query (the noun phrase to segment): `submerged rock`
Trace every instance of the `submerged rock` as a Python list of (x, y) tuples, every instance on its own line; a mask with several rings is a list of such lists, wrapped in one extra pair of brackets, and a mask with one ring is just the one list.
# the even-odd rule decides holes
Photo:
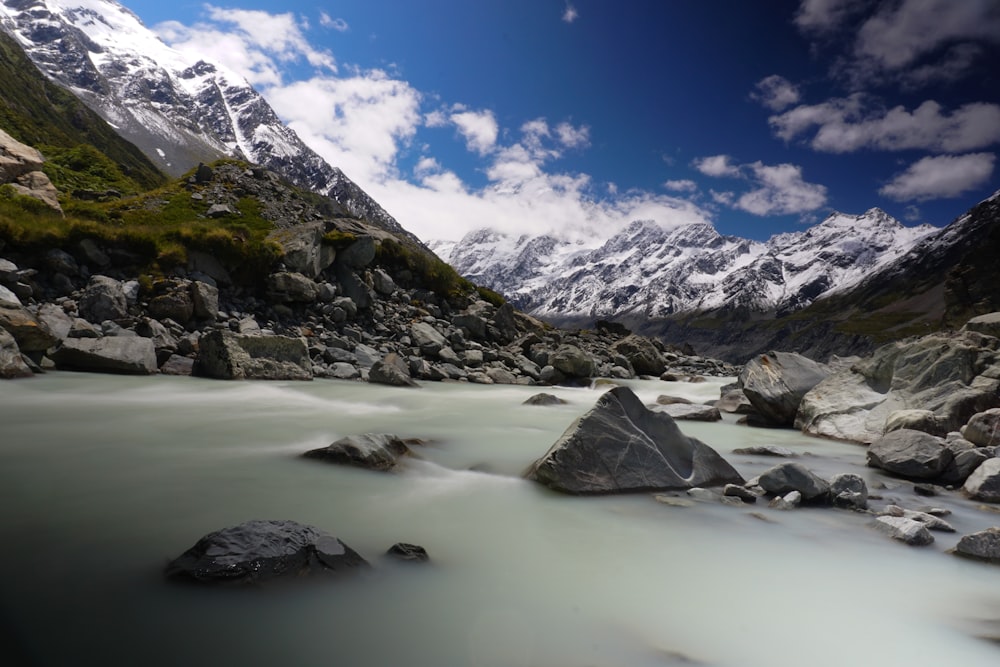
[(720, 421), (722, 417), (719, 409), (713, 406), (692, 404), (674, 403), (672, 404), (656, 406), (655, 411), (667, 414), (676, 420), (699, 421), (707, 421), (709, 422)]
[(926, 525), (913, 519), (893, 516), (878, 516), (875, 521), (875, 527), (892, 538), (911, 546), (925, 546), (934, 542), (934, 537), (930, 533)]
[(576, 494), (595, 494), (684, 489), (702, 486), (716, 486), (744, 481), (737, 471), (714, 450), (699, 440), (684, 435), (670, 416), (648, 410), (628, 387), (615, 387), (601, 396), (594, 407), (575, 421), (542, 458), (533, 463), (526, 472), (526, 477), (558, 491)]
[(367, 433), (368, 434), (352, 435), (341, 438), (327, 446), (305, 452), (303, 457), (323, 460), (329, 462), (352, 465), (378, 471), (388, 471), (395, 467), (399, 458), (410, 453), (407, 442), (395, 434)]
[(552, 394), (544, 393), (540, 393), (532, 396), (525, 400), (522, 404), (536, 406), (562, 405), (568, 402)]
[(430, 558), (425, 548), (421, 546), (407, 543), (396, 543), (389, 548), (385, 555), (390, 558), (403, 562), (412, 563), (418, 563), (429, 562)]
[(325, 573), (337, 573), (364, 567), (369, 565), (359, 554), (335, 537), (314, 527), (287, 520), (272, 521), (254, 520), (217, 531), (204, 536), (192, 547), (168, 564), (165, 573), (168, 578), (203, 584), (253, 584), (277, 578), (286, 578)]
[(788, 462), (775, 466), (761, 474), (758, 480), (758, 485), (770, 494), (777, 495), (783, 495), (793, 491), (798, 491), (806, 502), (821, 502), (828, 499), (830, 488), (829, 484), (800, 463)]

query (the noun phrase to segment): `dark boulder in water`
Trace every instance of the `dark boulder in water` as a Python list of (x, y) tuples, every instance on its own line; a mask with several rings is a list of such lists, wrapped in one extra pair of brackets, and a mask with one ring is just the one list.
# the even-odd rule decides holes
[[(395, 434), (369, 433), (343, 437), (325, 447), (308, 451), (303, 454), (304, 457), (323, 460), (328, 462), (344, 464), (380, 471), (388, 471), (395, 467), (400, 457), (411, 453), (406, 441)], [(420, 441), (410, 439), (409, 443), (415, 443)]]
[(367, 562), (357, 553), (338, 539), (314, 527), (287, 520), (253, 520), (205, 535), (192, 547), (168, 564), (165, 573), (169, 579), (205, 584), (252, 584), (278, 578), (289, 578), (327, 573), (339, 573), (368, 566)]
[(669, 415), (649, 410), (628, 387), (616, 387), (603, 394), (592, 409), (576, 420), (542, 458), (536, 461), (526, 472), (526, 477), (558, 491), (576, 494), (599, 494), (684, 489), (744, 482), (739, 473), (714, 450), (699, 440), (684, 435)]

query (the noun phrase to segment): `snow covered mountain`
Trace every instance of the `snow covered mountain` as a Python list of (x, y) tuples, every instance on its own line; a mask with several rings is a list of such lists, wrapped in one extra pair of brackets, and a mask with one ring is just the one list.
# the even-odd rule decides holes
[(113, 0), (1, 0), (0, 27), (15, 38), (35, 65), (52, 80), (70, 90), (170, 175), (179, 175), (197, 164), (228, 156), (259, 164), (277, 172), (296, 185), (334, 198), (351, 213), (416, 241), (392, 217), (337, 168), (330, 165), (281, 122), (267, 102), (245, 79), (222, 66), (203, 61), (188, 62), (181, 54), (167, 46), (130, 11)]
[(648, 321), (683, 312), (731, 309), (782, 314), (803, 308), (819, 297), (848, 289), (896, 260), (937, 229), (929, 225), (907, 228), (878, 208), (857, 216), (834, 213), (817, 225), (803, 231), (777, 235), (765, 242), (720, 235), (710, 224), (701, 223), (666, 229), (651, 221), (636, 221), (597, 247), (592, 248), (547, 236), (513, 238), (488, 229), (470, 233), (457, 243), (431, 243), (432, 248), (462, 274), (505, 294), (524, 310), (557, 321), (617, 318)]

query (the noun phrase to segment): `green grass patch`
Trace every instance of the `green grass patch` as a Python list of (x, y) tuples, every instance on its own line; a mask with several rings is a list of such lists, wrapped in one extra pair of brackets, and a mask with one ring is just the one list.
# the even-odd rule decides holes
[(461, 276), (449, 265), (432, 255), (409, 247), (390, 239), (381, 240), (376, 251), (376, 261), (390, 269), (393, 274), (406, 269), (413, 275), (415, 283), (428, 289), (445, 298), (458, 297), (476, 292), (476, 287), (472, 282)]

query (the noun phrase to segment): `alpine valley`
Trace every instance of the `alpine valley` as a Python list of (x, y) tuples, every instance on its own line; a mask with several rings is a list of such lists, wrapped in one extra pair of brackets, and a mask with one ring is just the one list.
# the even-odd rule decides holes
[[(888, 340), (962, 324), (963, 318), (1000, 307), (992, 291), (978, 289), (980, 272), (990, 272), (989, 248), (996, 248), (996, 196), (941, 230), (932, 226), (906, 227), (876, 207), (860, 215), (833, 213), (817, 225), (798, 232), (778, 234), (765, 242), (721, 235), (707, 222), (667, 228), (653, 220), (636, 220), (609, 238), (581, 242), (544, 234), (513, 237), (492, 229), (477, 230), (456, 241), (429, 240), (430, 247), (464, 277), (502, 293), (523, 311), (561, 326), (588, 327), (607, 319), (674, 344), (688, 343), (700, 352), (738, 362), (770, 349), (792, 349), (814, 356), (863, 353)], [(332, 197), (349, 212), (417, 245), (423, 244), (344, 174), (303, 143), (244, 79), (216, 63), (186, 61), (122, 6), (108, 0), (5, 0), (0, 6), (0, 23), (45, 75), (77, 96), (169, 175), (179, 175), (200, 163), (228, 156), (269, 168), (299, 187)]]

